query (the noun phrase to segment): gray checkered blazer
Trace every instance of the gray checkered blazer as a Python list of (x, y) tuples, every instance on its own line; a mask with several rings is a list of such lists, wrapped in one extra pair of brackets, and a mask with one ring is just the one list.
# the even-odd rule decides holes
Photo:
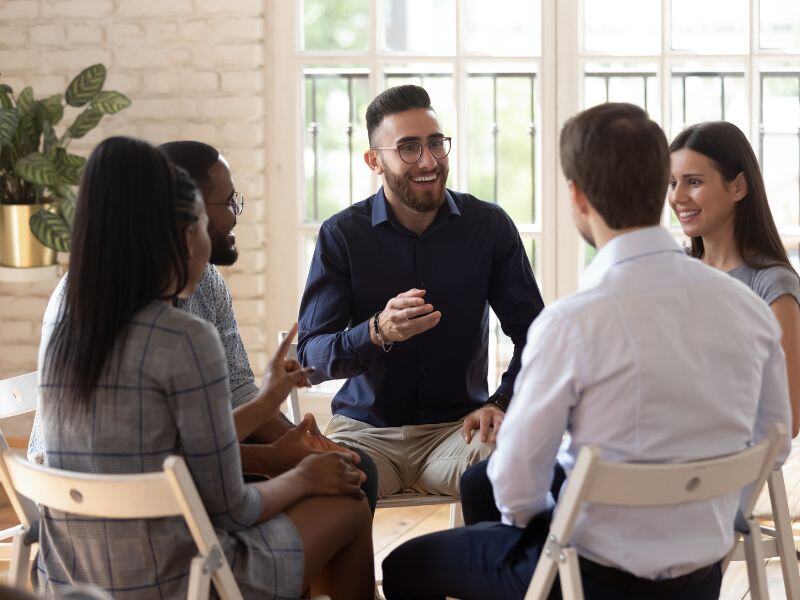
[[(232, 417), (225, 353), (213, 325), (162, 302), (154, 302), (139, 312), (129, 326), (126, 339), (115, 348), (87, 411), (70, 410), (59, 398), (66, 391), (52, 380), (40, 353), (41, 391), (39, 407), (46, 449), (46, 464), (58, 468), (89, 473), (140, 473), (160, 470), (164, 459), (171, 454), (183, 455), (245, 598), (298, 598), (303, 574), (303, 557), (300, 538), (285, 514), (259, 525), (254, 525), (263, 505), (257, 491), (243, 483), (238, 444)], [(40, 538), (40, 551), (32, 572), (42, 594), (53, 596), (62, 585), (83, 582), (102, 586), (118, 599), (175, 598), (185, 595), (191, 558), (197, 551), (183, 519), (131, 520), (88, 519), (44, 508)], [(54, 323), (44, 322), (42, 345), (48, 343)]]

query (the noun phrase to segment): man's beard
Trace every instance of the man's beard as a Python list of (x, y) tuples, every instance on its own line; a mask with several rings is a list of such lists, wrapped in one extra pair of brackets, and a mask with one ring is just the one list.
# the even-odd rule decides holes
[(209, 234), (211, 241), (211, 255), (209, 261), (212, 264), (220, 266), (229, 266), (234, 264), (238, 258), (238, 249), (230, 243), (227, 234), (223, 234), (209, 226)]
[(417, 212), (424, 213), (438, 210), (445, 201), (445, 186), (449, 170), (448, 167), (440, 167), (436, 172), (440, 177), (440, 186), (439, 190), (422, 191), (416, 192), (412, 189), (409, 180), (404, 176), (399, 176), (384, 166), (384, 172), (386, 183), (390, 190), (408, 207)]

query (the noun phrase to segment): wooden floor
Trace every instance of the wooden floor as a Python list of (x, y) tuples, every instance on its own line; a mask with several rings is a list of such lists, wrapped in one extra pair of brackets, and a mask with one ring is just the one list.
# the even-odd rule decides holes
[[(449, 508), (445, 505), (407, 508), (380, 509), (376, 512), (373, 529), (376, 577), (380, 578), (381, 574), (380, 563), (390, 551), (406, 540), (425, 533), (446, 529), (449, 523)], [(793, 450), (784, 468), (784, 473), (790, 510), (793, 517), (796, 537), (800, 541), (800, 443), (795, 442)], [(750, 598), (745, 563), (732, 563), (725, 574), (720, 598), (724, 600), (741, 600)], [(786, 597), (778, 558), (768, 560), (767, 569), (770, 600), (782, 600)], [(755, 513), (768, 515), (770, 511), (769, 501), (765, 494), (761, 496)]]

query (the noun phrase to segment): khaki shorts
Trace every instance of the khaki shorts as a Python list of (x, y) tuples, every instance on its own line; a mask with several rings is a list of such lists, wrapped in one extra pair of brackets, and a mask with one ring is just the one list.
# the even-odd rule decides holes
[(429, 494), (454, 495), (459, 494), (459, 480), (464, 471), (470, 466), (489, 456), (495, 444), (481, 442), (479, 435), (475, 435), (468, 445), (461, 436), (462, 421), (457, 422), (396, 427), (377, 427), (340, 415), (334, 415), (325, 427), (324, 435), (337, 442), (358, 447), (369, 455), (375, 463), (378, 471), (378, 498), (405, 490), (413, 490)]

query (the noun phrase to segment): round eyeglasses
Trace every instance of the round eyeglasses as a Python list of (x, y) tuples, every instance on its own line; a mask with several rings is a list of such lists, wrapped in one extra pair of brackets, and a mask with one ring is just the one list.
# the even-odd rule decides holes
[(433, 157), (438, 160), (444, 159), (449, 153), (451, 149), (451, 137), (440, 137), (432, 140), (424, 145), (419, 142), (404, 142), (395, 146), (383, 147), (370, 147), (374, 150), (397, 150), (401, 159), (408, 164), (414, 164), (418, 162), (422, 155), (423, 149), (426, 145)]
[(240, 192), (234, 191), (226, 203), (206, 203), (207, 206), (211, 205), (226, 206), (237, 216), (241, 215), (243, 211), (245, 200), (244, 194)]

